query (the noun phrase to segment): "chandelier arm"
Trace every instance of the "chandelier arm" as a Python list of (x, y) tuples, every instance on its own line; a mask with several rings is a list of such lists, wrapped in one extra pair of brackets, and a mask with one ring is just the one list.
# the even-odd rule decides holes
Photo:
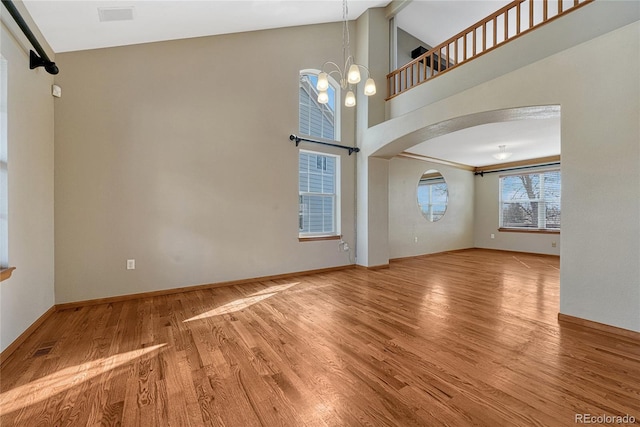
[(340, 71), (340, 67), (335, 62), (331, 61), (328, 61), (323, 64), (322, 63), (322, 68), (320, 68), (320, 71), (324, 71), (324, 67), (327, 65), (332, 65), (337, 68), (335, 69), (339, 71)]
[(352, 55), (348, 55), (345, 61), (344, 72), (345, 76), (348, 72), (349, 68), (350, 65), (354, 64), (359, 65), (355, 63), (355, 60), (353, 56)]
[(367, 77), (371, 77), (371, 73), (369, 69), (365, 65), (359, 64), (355, 64), (358, 66), (365, 69), (367, 73)]
[[(341, 69), (340, 68), (336, 63), (331, 61), (328, 61), (324, 63), (321, 68), (321, 71), (326, 72), (324, 69), (325, 69), (325, 66), (330, 65), (334, 66), (337, 69), (330, 72), (336, 72), (342, 73)], [(328, 72), (327, 74), (329, 74)]]

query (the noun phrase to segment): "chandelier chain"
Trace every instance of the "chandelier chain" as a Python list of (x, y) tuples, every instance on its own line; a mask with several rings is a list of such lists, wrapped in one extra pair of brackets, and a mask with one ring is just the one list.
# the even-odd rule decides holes
[(343, 0), (343, 60), (345, 64), (345, 70), (347, 67), (350, 55), (350, 37), (348, 23), (348, 9), (347, 0)]

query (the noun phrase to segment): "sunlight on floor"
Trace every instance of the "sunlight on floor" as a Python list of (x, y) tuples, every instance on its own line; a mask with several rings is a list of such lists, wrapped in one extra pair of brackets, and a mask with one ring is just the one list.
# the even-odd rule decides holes
[(182, 322), (184, 323), (207, 318), (240, 311), (248, 307), (267, 299), (300, 283), (300, 282), (291, 283), (269, 287), (263, 290), (256, 292), (245, 298), (242, 298), (232, 301), (214, 309), (203, 313), (185, 320)]
[(47, 376), (43, 377), (0, 394), (0, 415), (4, 415), (45, 400), (57, 394), (68, 390), (79, 384), (159, 349), (167, 345), (165, 344), (157, 345), (114, 355), (106, 358), (102, 358), (78, 365), (68, 367)]

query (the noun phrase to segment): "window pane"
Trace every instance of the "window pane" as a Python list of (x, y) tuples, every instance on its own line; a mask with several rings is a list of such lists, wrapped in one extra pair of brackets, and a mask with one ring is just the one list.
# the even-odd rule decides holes
[(299, 175), (299, 192), (305, 192), (303, 193), (309, 192), (309, 189), (308, 174), (300, 172)]
[(503, 222), (502, 227), (508, 227), (538, 228), (537, 222), (538, 214), (538, 202), (516, 202), (514, 203), (507, 203), (503, 204)]
[(322, 178), (320, 174), (310, 174), (309, 177), (309, 192), (322, 193)]
[(500, 226), (510, 228), (543, 229), (560, 229), (561, 207), (560, 203), (561, 195), (561, 171), (547, 171), (500, 177), (500, 204), (501, 208)]
[(437, 204), (446, 204), (448, 197), (447, 184), (444, 183), (440, 184), (432, 184), (432, 203)]
[(560, 202), (546, 202), (546, 228), (560, 229), (560, 217), (561, 219)]
[(544, 196), (546, 200), (560, 200), (560, 171), (555, 171), (553, 172), (548, 172), (544, 174)]
[(326, 104), (321, 104), (317, 102), (318, 92), (316, 88), (317, 78), (316, 74), (301, 74), (299, 86), (299, 131), (301, 134), (328, 139), (336, 140), (335, 130), (336, 126), (336, 108), (336, 90), (331, 84), (327, 91), (329, 102)]
[(337, 184), (336, 180), (337, 158), (333, 156), (300, 151), (299, 186), (299, 234), (336, 234), (336, 219), (335, 205)]

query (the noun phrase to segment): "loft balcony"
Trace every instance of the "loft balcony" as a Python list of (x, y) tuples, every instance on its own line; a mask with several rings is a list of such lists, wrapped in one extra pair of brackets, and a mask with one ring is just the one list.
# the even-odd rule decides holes
[(412, 54), (415, 59), (387, 75), (387, 101), (418, 86), (498, 48), (544, 25), (595, 1), (593, 0), (515, 0), (490, 15), (429, 50), (417, 48)]

